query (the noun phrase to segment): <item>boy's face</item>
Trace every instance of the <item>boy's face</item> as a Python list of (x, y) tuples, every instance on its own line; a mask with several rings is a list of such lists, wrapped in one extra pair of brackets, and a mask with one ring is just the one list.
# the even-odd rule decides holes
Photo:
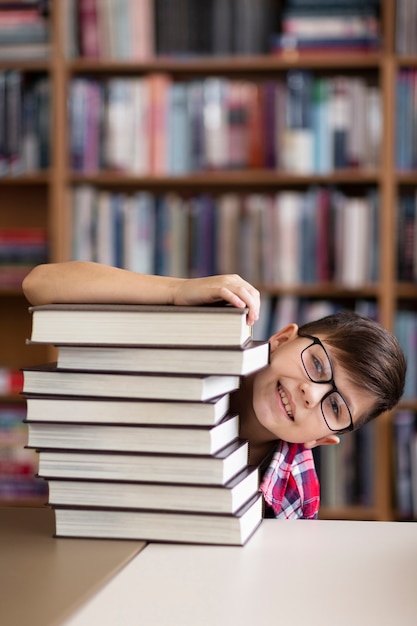
[[(258, 422), (275, 437), (289, 442), (304, 443), (309, 447), (338, 442), (337, 433), (331, 431), (323, 418), (321, 403), (323, 396), (332, 389), (331, 383), (318, 384), (309, 379), (301, 359), (302, 350), (312, 343), (311, 339), (299, 336), (297, 326), (293, 323), (270, 338), (271, 350), (270, 365), (255, 375), (253, 389), (253, 406)], [(352, 383), (323, 338), (322, 340), (331, 360), (335, 383), (339, 392), (343, 395), (352, 415), (353, 423), (367, 410), (373, 406), (374, 400), (369, 394)]]

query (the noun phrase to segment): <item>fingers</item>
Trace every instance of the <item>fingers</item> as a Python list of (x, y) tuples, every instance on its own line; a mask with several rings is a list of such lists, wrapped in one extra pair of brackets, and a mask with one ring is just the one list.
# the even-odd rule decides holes
[(230, 274), (191, 279), (182, 280), (176, 284), (175, 292), (172, 301), (176, 304), (183, 304), (187, 305), (207, 303), (223, 300), (239, 308), (248, 307), (247, 323), (252, 326), (259, 317), (260, 307), (260, 294), (258, 290), (238, 275)]
[(247, 307), (249, 309), (247, 319), (247, 324), (252, 325), (259, 319), (260, 307), (260, 295), (259, 291), (246, 281), (239, 276), (228, 277), (228, 284), (223, 287), (220, 294), (223, 299), (235, 306), (239, 308)]

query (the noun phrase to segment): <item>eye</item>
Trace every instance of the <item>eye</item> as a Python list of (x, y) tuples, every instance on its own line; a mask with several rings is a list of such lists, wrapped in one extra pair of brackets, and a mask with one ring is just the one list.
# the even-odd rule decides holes
[(331, 410), (335, 418), (338, 419), (340, 415), (340, 405), (338, 401), (336, 396), (333, 395), (328, 398), (328, 402)]
[(312, 365), (314, 373), (314, 377), (318, 380), (322, 379), (324, 375), (324, 369), (322, 361), (315, 355), (312, 355), (311, 362), (312, 360)]

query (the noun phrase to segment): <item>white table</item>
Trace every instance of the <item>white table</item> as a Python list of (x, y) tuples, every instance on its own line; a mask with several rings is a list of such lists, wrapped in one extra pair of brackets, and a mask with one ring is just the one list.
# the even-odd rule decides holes
[(264, 520), (261, 526), (244, 548), (149, 544), (107, 584), (65, 622), (65, 626), (188, 626), (260, 626), (267, 625), (374, 626), (417, 626), (417, 524), (393, 522), (295, 521)]

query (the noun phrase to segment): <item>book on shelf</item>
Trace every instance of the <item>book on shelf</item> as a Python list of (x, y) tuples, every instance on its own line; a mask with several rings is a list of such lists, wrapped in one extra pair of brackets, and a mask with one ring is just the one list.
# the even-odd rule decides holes
[(98, 18), (98, 5), (95, 0), (78, 0), (73, 10), (75, 18), (77, 21), (79, 36), (79, 46), (81, 55), (88, 58), (99, 58), (101, 54)]
[(30, 270), (36, 265), (46, 262), (47, 258), (47, 234), (44, 228), (31, 227), (21, 228), (0, 228), (0, 287), (20, 287), (23, 279)]
[(224, 485), (190, 485), (167, 483), (141, 482), (102, 481), (61, 479), (53, 478), (49, 480), (49, 498), (48, 503), (53, 506), (64, 506), (105, 508), (142, 509), (235, 514), (258, 490), (258, 468), (248, 466)]
[(117, 539), (138, 539), (157, 542), (170, 542), (233, 545), (244, 545), (262, 521), (262, 497), (259, 492), (237, 512), (233, 514), (159, 511), (151, 510), (95, 509), (54, 506), (56, 521), (56, 537), (112, 538)]
[(22, 391), (23, 383), (23, 375), (21, 371), (14, 368), (2, 367), (0, 370), (0, 396), (10, 396), (18, 395)]
[(49, 44), (50, 34), (49, 18), (45, 15), (43, 3), (5, 2), (0, 3), (0, 59), (24, 59), (43, 58), (49, 55), (51, 49)]
[(225, 394), (214, 399), (203, 402), (179, 401), (135, 400), (123, 398), (119, 399), (111, 398), (77, 397), (73, 396), (31, 395), (26, 395), (26, 417), (28, 421), (76, 423), (92, 424), (96, 423), (105, 424), (115, 423), (130, 425), (144, 425), (213, 426), (223, 419), (229, 410), (229, 394)]
[(286, 82), (287, 93), (286, 104), (287, 125), (283, 135), (283, 164), (285, 170), (295, 172), (299, 174), (311, 174), (316, 170), (313, 160), (315, 139), (313, 134), (311, 105), (313, 97), (314, 75), (308, 70), (290, 70), (287, 75)]
[(65, 369), (98, 370), (102, 371), (113, 370), (124, 371), (187, 374), (208, 374), (241, 376), (247, 375), (267, 365), (269, 357), (269, 344), (265, 342), (257, 342), (250, 340), (240, 349), (230, 349), (214, 348), (200, 349), (196, 347), (188, 348), (163, 348), (115, 346), (86, 346), (58, 345), (57, 365), (58, 369)]
[[(377, 167), (379, 160), (379, 148), (381, 141), (380, 104), (380, 87), (371, 85), (369, 78), (361, 76), (322, 77), (312, 70), (290, 70), (286, 77), (268, 79), (196, 78), (172, 82), (167, 75), (154, 73), (141, 77), (119, 77), (106, 81), (100, 78), (74, 77), (69, 83), (69, 141), (71, 166), (84, 173), (96, 169), (110, 169), (138, 175), (185, 175), (194, 171), (227, 170), (246, 167), (287, 170), (302, 174), (327, 173), (344, 164), (334, 162), (334, 156), (350, 161), (345, 167)], [(356, 112), (354, 119), (343, 116), (345, 108), (353, 107)], [(334, 89), (335, 81), (345, 83), (345, 93)], [(333, 154), (333, 134), (339, 144), (337, 154)], [(335, 135), (333, 117), (340, 128)], [(353, 148), (356, 154), (343, 154)]]
[(176, 175), (187, 174), (191, 168), (189, 144), (190, 146), (190, 129), (188, 112), (187, 107), (187, 85), (183, 82), (176, 82), (171, 85), (168, 95), (169, 102), (168, 129), (169, 140), (168, 145), (168, 170), (171, 175)]
[(25, 408), (23, 404), (2, 402), (0, 406), (0, 503), (14, 502), (44, 497), (46, 493), (46, 485), (43, 481), (35, 477), (37, 466), (37, 456), (34, 450), (25, 448), (27, 437), (27, 430), (24, 423), (25, 415)]
[(380, 19), (378, 12), (378, 2), (344, 2), (340, 3), (332, 1), (326, 2), (292, 2), (287, 0), (283, 7), (281, 18), (282, 32), (274, 37), (273, 48), (282, 51), (294, 49), (313, 51), (348, 50), (353, 52), (358, 51), (371, 51), (379, 48), (381, 42)]
[(243, 346), (251, 335), (251, 328), (246, 324), (247, 309), (230, 306), (198, 306), (107, 304), (55, 304), (29, 307), (32, 317), (32, 327), (31, 340), (39, 343), (66, 344), (111, 344), (183, 346), (199, 345), (203, 346)]
[(203, 109), (202, 113), (205, 153), (205, 167), (210, 170), (213, 169), (224, 169), (227, 164), (227, 141), (228, 137), (227, 130), (227, 83), (226, 79), (219, 77), (206, 78), (203, 82)]
[[(49, 163), (49, 128), (50, 122), (49, 109), (49, 89), (50, 81), (47, 76), (38, 76), (28, 77), (21, 70), (8, 69), (0, 71), (0, 176), (14, 176), (48, 167)], [(0, 45), (0, 60), (2, 49)]]
[(102, 480), (113, 481), (139, 481), (161, 483), (171, 483), (209, 485), (225, 485), (248, 465), (248, 442), (236, 440), (213, 455), (188, 455), (136, 453), (112, 453), (108, 452), (41, 450), (39, 454), (39, 462), (38, 475), (46, 479), (59, 478)]
[(238, 428), (239, 420), (237, 415), (228, 415), (219, 423), (211, 427), (203, 426), (162, 426), (105, 424), (72, 424), (48, 422), (34, 422), (26, 421), (28, 429), (28, 446), (38, 450), (47, 449), (93, 450), (127, 452), (145, 452), (167, 454), (214, 454), (238, 438)]
[(398, 55), (412, 56), (417, 54), (416, 35), (416, 6), (413, 0), (397, 0), (396, 5), (395, 17), (396, 21), (395, 28), (395, 48)]
[(316, 53), (322, 54), (334, 52), (343, 53), (360, 53), (373, 52), (378, 50), (380, 45), (380, 38), (372, 35), (362, 35), (353, 37), (345, 36), (326, 37), (316, 38), (304, 37), (291, 34), (292, 35), (281, 35), (276, 37), (273, 44), (273, 52), (280, 53), (294, 51), (307, 54)]
[(412, 443), (416, 428), (416, 416), (413, 410), (407, 409), (400, 409), (395, 414), (393, 419), (394, 449), (394, 459), (395, 479), (394, 483), (397, 512), (400, 519), (412, 519), (414, 510), (413, 501), (412, 466)]
[(415, 429), (411, 436), (410, 447), (410, 457), (411, 479), (411, 493), (413, 519), (417, 519), (417, 433)]
[(108, 372), (73, 370), (58, 370), (55, 363), (50, 363), (43, 365), (23, 368), (23, 393), (69, 395), (81, 395), (103, 397), (136, 398), (167, 400), (178, 400), (205, 401), (233, 391), (239, 388), (239, 377), (235, 376), (157, 374), (113, 371)]

